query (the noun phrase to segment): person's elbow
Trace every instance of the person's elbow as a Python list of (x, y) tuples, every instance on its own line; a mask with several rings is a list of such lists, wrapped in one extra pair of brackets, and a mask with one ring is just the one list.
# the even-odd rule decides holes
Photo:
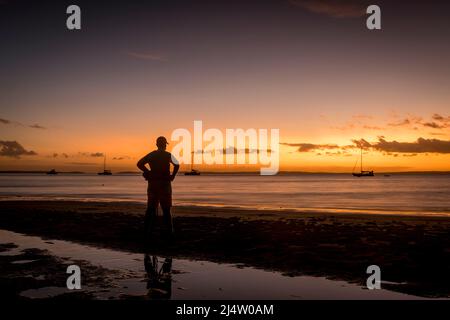
[(136, 165), (138, 169), (139, 168), (142, 172), (143, 171), (145, 170), (145, 166), (142, 160), (138, 161)]

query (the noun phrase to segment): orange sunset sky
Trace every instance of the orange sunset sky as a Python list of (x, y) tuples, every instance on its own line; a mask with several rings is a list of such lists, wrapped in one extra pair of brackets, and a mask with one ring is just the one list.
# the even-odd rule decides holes
[[(193, 120), (202, 120), (204, 128), (280, 129), (280, 170), (296, 171), (351, 172), (359, 155), (358, 145), (363, 138), (365, 168), (380, 171), (450, 171), (450, 58), (448, 4), (441, 2), (426, 6), (423, 1), (412, 1), (408, 8), (385, 1), (379, 1), (383, 14), (383, 30), (369, 32), (365, 27), (364, 1), (348, 1), (351, 6), (334, 1), (317, 1), (327, 6), (315, 6), (309, 1), (218, 1), (214, 3), (203, 1), (165, 3), (161, 1), (117, 1), (106, 8), (97, 1), (80, 2), (83, 14), (82, 31), (65, 30), (65, 1), (44, 5), (26, 4), (34, 14), (23, 13), (23, 1), (0, 3), (0, 37), (2, 42), (0, 69), (0, 170), (46, 170), (96, 172), (102, 169), (104, 153), (108, 158), (108, 167), (114, 171), (136, 171), (135, 162), (154, 148), (154, 141), (159, 134), (169, 137), (176, 128), (193, 129)], [(248, 167), (199, 166), (203, 170), (252, 170)]]

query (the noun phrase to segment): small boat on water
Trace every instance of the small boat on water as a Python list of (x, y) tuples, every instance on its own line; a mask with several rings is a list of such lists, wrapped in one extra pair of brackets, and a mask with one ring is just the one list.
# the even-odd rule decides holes
[(374, 171), (362, 171), (359, 173), (353, 173), (352, 172), (353, 176), (358, 177), (373, 177), (374, 175)]
[(98, 175), (112, 175), (112, 174), (111, 170), (104, 170), (103, 172), (99, 172)]
[[(361, 153), (360, 168), (360, 172), (354, 172), (351, 174), (355, 177), (374, 177), (375, 175), (373, 170), (371, 171), (367, 171), (363, 170), (363, 149), (361, 144)], [(353, 168), (353, 172), (354, 170), (355, 168)], [(356, 163), (355, 166), (356, 167)]]
[(200, 171), (193, 169), (193, 163), (194, 153), (192, 152), (191, 166), (191, 170), (187, 172), (184, 173), (184, 175), (189, 176), (198, 176), (200, 175)]
[(200, 174), (201, 173), (197, 170), (193, 169), (191, 169), (191, 171), (183, 173), (185, 174), (183, 175), (190, 176), (199, 176)]
[(59, 173), (54, 169), (49, 170), (51, 171), (46, 172), (47, 175), (56, 175)]
[(98, 175), (112, 175), (112, 174), (111, 170), (106, 169), (106, 155), (105, 153), (104, 160), (103, 172), (98, 172)]

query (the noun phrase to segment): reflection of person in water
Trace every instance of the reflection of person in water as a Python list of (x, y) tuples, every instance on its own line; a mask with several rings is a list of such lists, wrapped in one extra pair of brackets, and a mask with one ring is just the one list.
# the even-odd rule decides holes
[(171, 299), (172, 281), (171, 275), (172, 269), (172, 258), (166, 258), (163, 263), (161, 268), (159, 270), (158, 260), (158, 256), (150, 256), (149, 254), (145, 254), (144, 260), (144, 264), (147, 275), (147, 284), (148, 294), (149, 298), (159, 300)]

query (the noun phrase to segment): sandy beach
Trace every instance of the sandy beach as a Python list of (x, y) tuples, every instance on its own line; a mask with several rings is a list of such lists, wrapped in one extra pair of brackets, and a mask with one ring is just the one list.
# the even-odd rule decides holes
[[(143, 239), (143, 217), (146, 206), (131, 202), (32, 201), (1, 201), (0, 228), (29, 235), (33, 235), (137, 253), (145, 252), (177, 258), (198, 259), (224, 263), (240, 264), (266, 270), (274, 270), (290, 276), (306, 275), (323, 277), (364, 285), (367, 277), (366, 269), (369, 265), (378, 264), (382, 270), (383, 287), (390, 290), (425, 297), (448, 297), (450, 285), (448, 278), (450, 262), (450, 218), (445, 217), (325, 213), (308, 213), (281, 211), (178, 206), (174, 208), (174, 224), (176, 235), (173, 243), (167, 244), (163, 241), (158, 227), (151, 245), (145, 245)], [(2, 279), (10, 277), (7, 273), (2, 273)]]

